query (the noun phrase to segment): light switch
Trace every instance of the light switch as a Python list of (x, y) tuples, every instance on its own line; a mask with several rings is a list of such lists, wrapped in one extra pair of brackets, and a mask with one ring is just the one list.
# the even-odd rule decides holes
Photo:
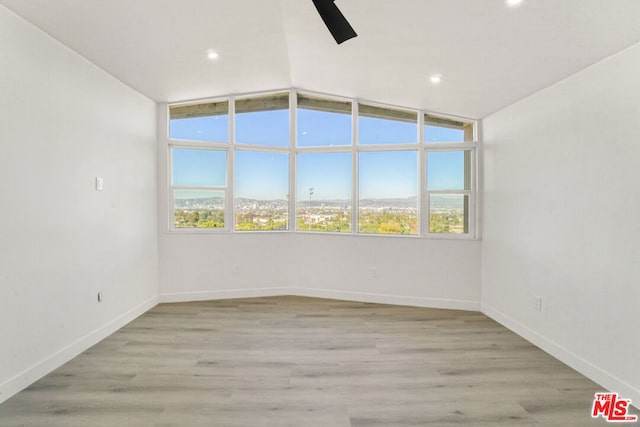
[(103, 189), (103, 181), (104, 181), (102, 177), (96, 177), (95, 181), (96, 191), (102, 191)]

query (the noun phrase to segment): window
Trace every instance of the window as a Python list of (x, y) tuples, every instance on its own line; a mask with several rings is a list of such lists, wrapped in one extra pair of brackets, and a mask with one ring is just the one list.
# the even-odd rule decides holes
[(298, 94), (297, 99), (297, 144), (302, 147), (317, 146), (338, 146), (351, 145), (352, 141), (352, 109), (351, 102), (329, 100), (306, 95)]
[(221, 101), (198, 104), (182, 105), (175, 105), (170, 107), (169, 137), (172, 139), (185, 140), (215, 142), (229, 142), (229, 101)]
[(168, 141), (170, 188), (168, 195), (172, 230), (200, 232), (288, 232), (413, 236), (447, 238), (475, 238), (476, 195), (475, 190), (476, 135), (475, 121), (435, 115), (427, 112), (364, 102), (328, 95), (321, 95), (290, 89), (269, 94), (248, 95), (168, 106)]
[(433, 116), (434, 115), (424, 114), (424, 134), (426, 143), (442, 143), (451, 142), (474, 141), (474, 128), (473, 123), (466, 122)]
[(414, 235), (418, 233), (417, 208), (417, 189), (418, 185), (417, 170), (417, 151), (376, 151), (359, 153), (359, 204), (358, 227), (360, 233), (377, 234), (410, 234)]
[(385, 108), (363, 104), (359, 104), (358, 129), (358, 143), (363, 145), (370, 144), (387, 144), (416, 143), (418, 139), (417, 126), (417, 114), (413, 112)]
[(297, 162), (297, 189), (296, 230), (301, 231), (351, 232), (352, 205), (352, 156), (350, 152), (340, 153), (317, 153), (299, 154)]
[(236, 150), (235, 180), (236, 196), (235, 195), (236, 221), (235, 230), (242, 231), (286, 230), (288, 226), (289, 159), (287, 153)]
[(226, 159), (226, 151), (218, 150), (183, 148), (172, 148), (171, 152), (172, 172), (171, 178), (174, 219), (174, 228), (223, 228), (225, 224)]
[(235, 103), (235, 142), (239, 144), (247, 144), (280, 147), (289, 147), (289, 93), (282, 93), (251, 98), (237, 99)]
[(459, 150), (457, 151), (432, 151), (427, 153), (427, 188), (429, 212), (429, 233), (468, 234), (470, 223), (471, 171), (471, 164), (472, 150)]

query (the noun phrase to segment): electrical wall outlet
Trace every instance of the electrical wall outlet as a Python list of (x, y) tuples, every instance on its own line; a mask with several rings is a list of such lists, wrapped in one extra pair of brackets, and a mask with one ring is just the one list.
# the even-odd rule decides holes
[(370, 271), (371, 277), (372, 278), (377, 278), (378, 274), (377, 266), (376, 268), (375, 266), (371, 268), (371, 273)]
[(542, 304), (543, 304), (541, 296), (535, 296), (534, 299), (534, 309), (537, 311), (542, 311)]

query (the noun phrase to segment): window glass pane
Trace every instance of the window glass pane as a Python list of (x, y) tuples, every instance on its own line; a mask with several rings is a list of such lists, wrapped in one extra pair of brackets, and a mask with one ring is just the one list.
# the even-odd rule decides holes
[(299, 154), (297, 165), (297, 231), (351, 232), (352, 162), (351, 153), (315, 153), (313, 154)]
[(212, 150), (172, 148), (172, 184), (183, 186), (226, 186), (226, 151), (222, 150)]
[(173, 190), (174, 202), (174, 227), (179, 228), (219, 228), (224, 227), (224, 207), (225, 191), (196, 190)]
[(238, 150), (236, 154), (236, 178), (235, 182), (236, 190), (236, 230), (242, 231), (249, 230), (286, 230), (288, 226), (289, 159), (287, 153), (258, 152), (254, 151)]
[(437, 117), (429, 115), (424, 115), (424, 137), (426, 143), (453, 142), (473, 141), (473, 123), (462, 122), (450, 119)]
[(448, 151), (444, 152), (427, 152), (427, 188), (431, 190), (448, 189), (455, 189), (466, 190), (470, 189), (469, 169), (470, 161), (470, 151)]
[(454, 129), (443, 127), (429, 125), (425, 125), (425, 142), (429, 143), (442, 142), (459, 142), (464, 141), (464, 133), (462, 129)]
[(431, 194), (429, 197), (430, 208), (429, 227), (429, 233), (443, 233), (460, 234), (469, 232), (468, 228), (469, 196), (460, 194)]
[(229, 117), (228, 115), (229, 105), (228, 101), (215, 102), (198, 104), (170, 106), (169, 138), (176, 139), (213, 142), (229, 142)]
[(418, 225), (417, 216), (417, 151), (384, 151), (382, 152), (359, 152), (359, 232), (364, 233), (397, 234), (417, 234)]
[(284, 93), (245, 99), (239, 99), (235, 101), (235, 139), (237, 143), (284, 147), (289, 146), (289, 93)]
[(395, 110), (367, 105), (363, 104), (359, 104), (358, 131), (358, 144), (382, 144), (413, 143), (417, 143), (417, 113), (399, 110)]
[(297, 142), (298, 146), (324, 146), (351, 145), (352, 139), (352, 114), (351, 102), (345, 102), (329, 100), (298, 94), (297, 101)]

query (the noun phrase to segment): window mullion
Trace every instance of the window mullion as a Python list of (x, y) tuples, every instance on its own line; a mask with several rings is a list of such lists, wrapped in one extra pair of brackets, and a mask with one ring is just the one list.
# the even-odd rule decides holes
[(425, 191), (427, 187), (426, 184), (426, 153), (424, 147), (424, 115), (422, 111), (418, 113), (418, 135), (417, 139), (419, 147), (418, 156), (418, 184), (417, 188), (418, 194), (417, 212), (418, 218), (418, 236), (424, 236), (428, 228), (428, 221), (425, 219), (428, 218), (428, 210), (425, 209)]
[[(209, 100), (167, 105), (166, 117), (158, 116), (166, 123), (167, 173), (169, 229), (173, 231), (176, 202), (182, 210), (198, 211), (218, 207), (213, 220), (219, 225), (222, 217), (219, 207), (224, 200), (224, 230), (236, 231), (236, 222), (260, 224), (260, 228), (240, 228), (244, 230), (283, 230), (286, 217), (289, 232), (296, 232), (298, 217), (298, 185), (314, 187), (313, 210), (309, 202), (309, 230), (327, 232), (344, 215), (334, 216), (335, 202), (322, 195), (321, 183), (334, 183), (329, 188), (342, 200), (349, 187), (345, 181), (349, 175), (347, 153), (351, 154), (351, 234), (413, 233), (423, 237), (478, 237), (477, 192), (479, 161), (478, 145), (479, 124), (470, 119), (451, 117), (411, 109), (348, 98), (306, 92), (291, 88), (285, 90), (231, 96)], [(218, 176), (216, 181), (175, 178), (177, 182), (199, 185), (173, 185), (173, 167), (178, 171), (202, 168), (200, 159), (219, 156), (206, 150), (226, 152), (226, 162), (211, 163)], [(228, 103), (228, 135), (223, 135), (222, 121), (204, 125), (197, 117), (222, 116), (224, 103)], [(413, 155), (417, 156), (417, 202), (414, 210), (413, 189), (406, 193), (415, 180), (406, 178)], [(187, 157), (173, 157), (173, 151), (198, 150), (197, 157), (191, 164)], [(316, 112), (343, 114), (331, 127)], [(244, 143), (237, 143), (237, 108), (241, 108), (240, 129)], [(236, 205), (238, 187), (242, 196), (258, 200)], [(349, 103), (351, 110), (351, 141), (347, 146), (347, 130)], [(462, 200), (465, 218), (463, 233), (458, 214)], [(278, 132), (270, 134), (272, 116), (278, 118)], [(192, 190), (201, 200), (190, 201), (190, 193), (178, 190)], [(219, 172), (226, 165), (226, 186), (219, 185), (224, 175)], [(269, 215), (269, 228), (264, 227), (264, 220), (272, 209), (277, 214)], [(194, 118), (196, 127), (178, 121)], [(211, 202), (206, 191), (219, 192)], [(414, 132), (407, 133), (416, 124), (416, 143), (412, 142)], [(253, 113), (261, 113), (262, 120), (253, 121)], [(236, 184), (237, 170), (241, 170), (240, 187)], [(254, 177), (255, 183), (245, 184), (245, 177)], [(279, 184), (271, 192), (271, 177)], [(188, 139), (170, 139), (170, 133)], [(177, 124), (172, 131), (172, 111)], [(289, 114), (275, 112), (289, 107)], [(450, 168), (447, 158), (457, 159)], [(362, 173), (366, 177), (363, 188), (360, 181)], [(448, 173), (457, 181), (447, 182)], [(284, 191), (288, 191), (285, 213)], [(288, 116), (289, 127), (285, 128), (284, 118)], [(411, 201), (404, 200), (405, 194), (411, 194)], [(302, 127), (297, 123), (300, 115), (303, 119)], [(320, 161), (328, 165), (317, 169)], [(396, 178), (398, 169), (404, 178)], [(324, 179), (330, 172), (332, 181)], [(430, 233), (431, 226), (440, 231)], [(431, 221), (432, 208), (436, 218)], [(358, 144), (362, 136), (366, 143)], [(361, 206), (366, 214), (361, 218)], [(178, 218), (180, 225), (188, 223)], [(290, 182), (284, 187), (286, 176)], [(298, 103), (304, 111), (298, 112)], [(306, 206), (306, 196), (301, 201)]]
[(359, 174), (359, 167), (358, 134), (358, 103), (356, 99), (352, 103), (352, 142), (351, 146), (352, 152), (352, 201), (351, 205), (352, 211), (352, 226), (351, 226), (353, 234), (359, 234)]
[(297, 157), (296, 153), (297, 141), (297, 94), (296, 90), (291, 90), (289, 100), (290, 116), (289, 149), (289, 196), (288, 200), (289, 206), (289, 225), (288, 230), (292, 232), (296, 231), (297, 221), (297, 181)]
[(231, 231), (235, 230), (236, 215), (235, 196), (235, 127), (235, 98), (231, 97), (229, 101), (229, 140), (230, 148), (228, 154), (227, 184), (228, 190), (226, 196), (227, 207), (225, 210), (225, 219), (227, 220)]

